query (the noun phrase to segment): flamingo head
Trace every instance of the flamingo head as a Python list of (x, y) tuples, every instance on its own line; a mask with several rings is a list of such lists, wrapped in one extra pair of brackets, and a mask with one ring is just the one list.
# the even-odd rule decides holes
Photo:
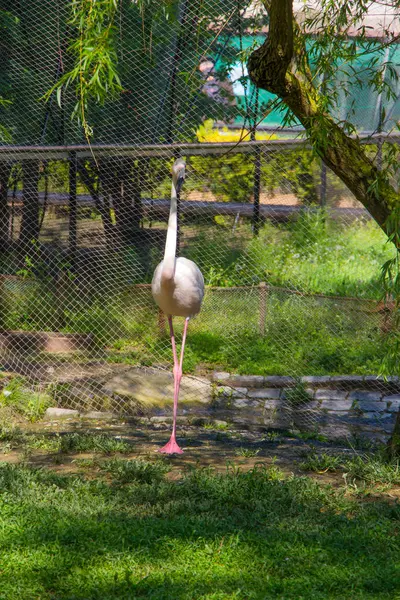
[(185, 177), (185, 169), (186, 165), (184, 160), (182, 158), (178, 158), (174, 163), (172, 167), (172, 179), (177, 192), (178, 194), (182, 187)]

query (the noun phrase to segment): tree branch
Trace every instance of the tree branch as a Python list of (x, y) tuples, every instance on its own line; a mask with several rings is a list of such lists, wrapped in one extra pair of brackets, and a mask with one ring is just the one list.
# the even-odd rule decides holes
[(279, 96), (303, 125), (315, 150), (328, 166), (347, 186), (357, 199), (361, 202), (384, 231), (390, 235), (393, 224), (388, 225), (388, 219), (395, 207), (400, 205), (400, 197), (390, 184), (387, 177), (381, 173), (369, 158), (359, 140), (349, 137), (325, 110), (323, 99), (312, 82), (307, 63), (302, 56), (302, 35), (293, 16), (292, 0), (263, 0), (270, 17), (269, 34), (264, 44), (250, 55), (248, 63), (249, 76), (255, 85)]

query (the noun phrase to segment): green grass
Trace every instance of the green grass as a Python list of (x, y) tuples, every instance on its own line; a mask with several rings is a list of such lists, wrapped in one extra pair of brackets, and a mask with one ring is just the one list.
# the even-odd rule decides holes
[[(278, 226), (267, 223), (257, 238), (252, 238), (249, 226), (242, 225), (233, 233), (228, 221), (225, 226), (183, 226), (182, 253), (198, 262), (208, 284), (224, 286), (224, 289), (207, 289), (201, 313), (190, 325), (185, 357), (185, 372), (195, 372), (198, 368), (226, 370), (252, 374), (316, 374), (368, 374), (380, 372), (386, 344), (380, 329), (380, 317), (373, 312), (375, 300), (381, 297), (380, 267), (393, 253), (382, 232), (373, 222), (358, 222), (344, 226), (326, 219), (323, 213), (304, 213), (296, 223)], [(107, 348), (106, 360), (135, 365), (171, 364), (171, 351), (167, 333), (163, 338), (158, 335), (157, 312), (149, 290), (136, 288), (129, 284), (148, 279), (159, 257), (155, 251), (148, 258), (145, 275), (136, 267), (137, 258), (133, 251), (105, 259), (97, 270), (99, 278), (94, 282), (88, 274), (66, 283), (57, 293), (49, 282), (41, 284), (29, 279), (18, 287), (7, 283), (2, 300), (2, 326), (7, 329), (60, 331), (93, 335), (100, 355), (104, 357), (103, 347)], [(259, 333), (260, 299), (258, 285), (260, 281), (302, 292), (352, 296), (365, 300), (346, 301), (302, 295), (271, 289), (268, 294), (264, 338)], [(228, 286), (245, 285), (254, 287), (230, 290)], [(182, 325), (177, 318), (176, 328), (179, 334)], [(83, 280), (88, 283), (84, 290), (80, 284)], [(60, 293), (62, 297), (62, 312), (60, 308)]]
[(295, 221), (286, 225), (277, 226), (267, 222), (257, 238), (252, 238), (244, 227), (239, 228), (234, 237), (230, 232), (230, 226), (220, 229), (216, 228), (200, 231), (187, 247), (185, 254), (200, 264), (209, 284), (227, 286), (256, 284), (263, 280), (272, 285), (300, 289), (304, 292), (377, 299), (381, 297), (381, 287), (379, 283), (380, 269), (383, 263), (394, 255), (393, 247), (387, 243), (387, 237), (373, 221), (367, 222), (358, 221), (342, 224), (331, 219), (323, 211), (305, 212)]
[(127, 483), (120, 485), (120, 471), (113, 468), (107, 474), (113, 480), (89, 480), (4, 464), (0, 468), (0, 597), (5, 600), (113, 600), (149, 599), (156, 600), (277, 600), (371, 600), (393, 600), (398, 596), (400, 553), (398, 538), (400, 508), (383, 501), (363, 503), (304, 478), (293, 477), (285, 479), (273, 469), (256, 468), (247, 474), (231, 470), (225, 475), (214, 475), (209, 470), (195, 469), (178, 482), (168, 481), (159, 470), (139, 469), (147, 477), (128, 477)]
[(60, 452), (67, 453), (101, 452), (107, 454), (114, 452), (127, 453), (132, 450), (132, 446), (123, 440), (103, 434), (75, 433), (60, 436)]
[(248, 458), (256, 457), (259, 453), (259, 449), (244, 448), (240, 447), (242, 448), (237, 449), (235, 453), (238, 456)]
[(3, 452), (11, 449), (20, 448), (27, 452), (34, 450), (39, 450), (50, 453), (72, 454), (79, 453), (98, 453), (105, 454), (120, 453), (125, 454), (132, 451), (132, 446), (127, 442), (117, 437), (111, 436), (105, 434), (87, 433), (69, 433), (61, 435), (26, 434), (17, 427), (14, 426), (0, 425), (0, 448)]
[(339, 456), (335, 456), (328, 454), (324, 453), (320, 454), (314, 453), (310, 453), (304, 461), (299, 464), (300, 468), (305, 471), (324, 472), (335, 472), (340, 469), (343, 464), (343, 457)]
[(323, 453), (311, 452), (299, 465), (302, 470), (314, 472), (343, 472), (347, 481), (357, 480), (368, 486), (377, 484), (400, 485), (400, 466), (399, 461), (395, 460), (391, 462), (384, 459), (384, 450), (378, 450), (373, 454), (355, 455), (348, 459), (342, 455), (334, 455)]

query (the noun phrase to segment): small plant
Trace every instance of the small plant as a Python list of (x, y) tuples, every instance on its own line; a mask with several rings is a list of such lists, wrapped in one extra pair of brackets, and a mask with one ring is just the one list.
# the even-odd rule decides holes
[(342, 457), (337, 456), (333, 456), (325, 453), (319, 454), (315, 453), (311, 453), (305, 461), (301, 462), (299, 466), (301, 470), (307, 471), (311, 471), (319, 473), (335, 472), (342, 467), (343, 461)]
[(26, 446), (31, 450), (35, 449), (53, 453), (60, 451), (61, 443), (61, 438), (59, 435), (53, 436), (39, 435), (27, 438), (26, 442)]
[(256, 457), (259, 453), (259, 449), (255, 449), (243, 448), (243, 447), (236, 450), (235, 453), (238, 456), (249, 458)]
[(72, 433), (61, 436), (60, 452), (66, 453), (100, 452), (107, 454), (118, 452), (121, 453), (127, 453), (131, 451), (131, 446), (123, 440), (102, 434), (76, 433)]
[(289, 403), (294, 407), (298, 407), (306, 404), (312, 400), (312, 398), (302, 382), (298, 382), (293, 388), (288, 388), (285, 392), (285, 400)]
[(296, 438), (306, 441), (311, 441), (313, 440), (321, 442), (328, 442), (328, 437), (319, 433), (315, 431), (311, 431), (309, 432), (306, 431), (302, 432), (297, 432), (294, 434)]
[(12, 408), (27, 418), (32, 421), (36, 421), (43, 417), (46, 410), (52, 403), (51, 397), (43, 390), (32, 390), (27, 382), (22, 378), (17, 377), (9, 381), (0, 394), (0, 404)]
[(269, 432), (263, 437), (263, 441), (270, 443), (275, 443), (279, 440), (280, 436), (281, 435), (277, 432), (271, 432), (273, 431)]
[(170, 469), (169, 465), (165, 462), (161, 460), (154, 462), (150, 462), (136, 459), (127, 461), (119, 459), (112, 459), (101, 464), (100, 469), (112, 476), (114, 480), (121, 484), (125, 484), (134, 482), (151, 484), (161, 482)]
[(354, 479), (363, 481), (367, 484), (373, 485), (378, 483), (394, 485), (400, 484), (400, 461), (396, 460), (388, 462), (384, 458), (383, 452), (372, 457), (368, 455), (356, 456), (346, 461), (344, 465), (346, 472), (346, 481)]

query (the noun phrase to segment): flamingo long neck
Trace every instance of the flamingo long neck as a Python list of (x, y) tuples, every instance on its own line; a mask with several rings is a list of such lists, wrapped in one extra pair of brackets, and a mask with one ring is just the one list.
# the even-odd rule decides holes
[(167, 281), (174, 280), (175, 272), (177, 237), (177, 200), (176, 183), (173, 178), (172, 184), (170, 209), (166, 242), (164, 257), (164, 261), (162, 273), (162, 279)]

